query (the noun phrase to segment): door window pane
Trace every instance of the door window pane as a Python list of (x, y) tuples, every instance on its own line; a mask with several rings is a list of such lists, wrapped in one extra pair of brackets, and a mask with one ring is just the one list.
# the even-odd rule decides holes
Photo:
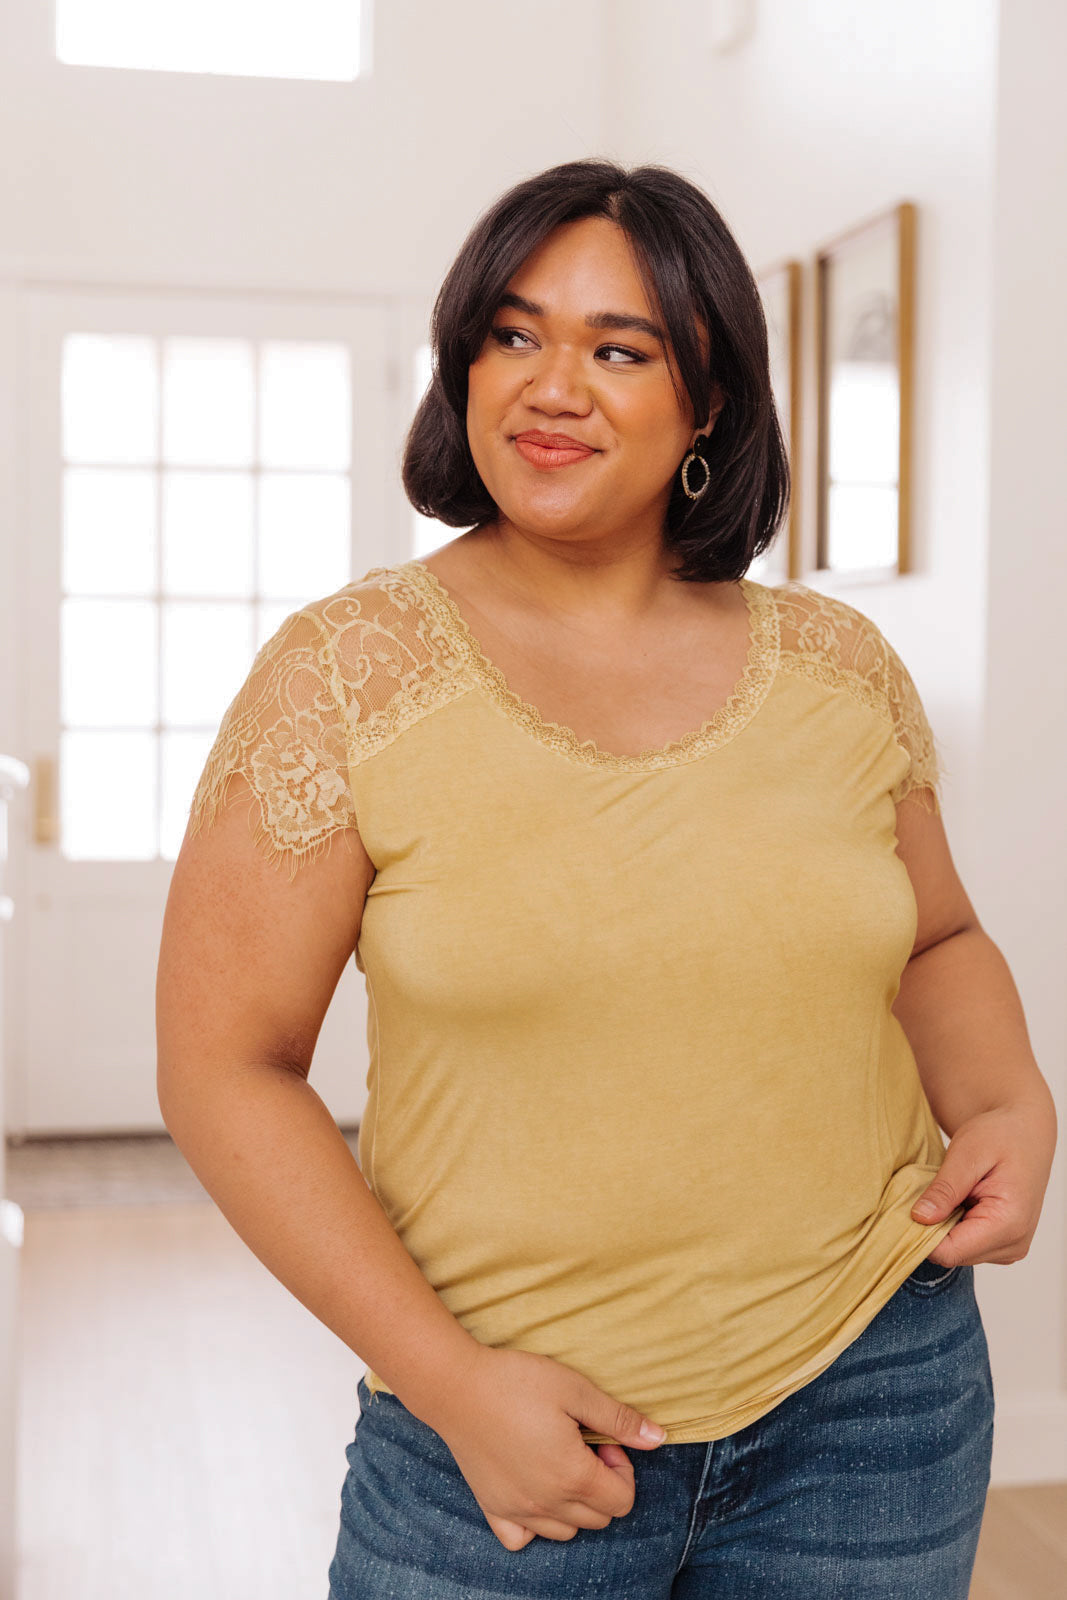
[(266, 597), (283, 597), (295, 593), (328, 594), (348, 581), (350, 565), (350, 484), (348, 476), (264, 473), (260, 481), (260, 590)]
[(155, 667), (157, 648), (157, 610), (151, 600), (102, 600), (65, 598), (61, 611), (61, 720), (66, 727), (151, 726), (157, 717), (157, 677)]
[(163, 610), (162, 697), (163, 725), (176, 726), (217, 725), (243, 679), (254, 656), (251, 637), (251, 610), (245, 605), (224, 602), (200, 603), (167, 603)]
[(348, 351), (340, 347), (321, 343), (267, 344), (263, 347), (261, 359), (261, 417), (260, 458), (263, 466), (347, 470), (351, 461), (351, 413)]
[(351, 384), (348, 346), (326, 342), (76, 334), (66, 337), (62, 362), (62, 528), (60, 805), (61, 849), (70, 859), (173, 859), (183, 835), (192, 793), (226, 707), (245, 678), (257, 651), (291, 612), (351, 579)]
[(199, 466), (222, 465), (249, 466), (253, 460), (254, 406), (253, 348), (245, 342), (208, 339), (168, 339), (163, 341), (163, 459), (168, 462)]
[(253, 480), (249, 474), (184, 472), (176, 470), (163, 475), (163, 589), (167, 595), (251, 597), (254, 592), (254, 509)]
[(156, 585), (156, 474), (146, 469), (71, 468), (66, 472), (63, 486), (62, 581), (66, 593), (119, 595), (151, 592)]
[(62, 375), (62, 422), (64, 455), (67, 462), (147, 463), (156, 459), (158, 426), (158, 357), (155, 342), (145, 337), (72, 334), (65, 340)]

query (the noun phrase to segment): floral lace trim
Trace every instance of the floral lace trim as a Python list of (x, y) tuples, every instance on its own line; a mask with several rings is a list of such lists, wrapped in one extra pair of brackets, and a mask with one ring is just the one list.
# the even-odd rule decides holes
[(253, 839), (273, 864), (288, 862), (290, 881), (299, 864), (325, 852), (337, 830), (358, 829), (350, 771), (438, 706), (469, 691), (456, 650), (412, 602), (409, 587), (381, 568), (381, 582), (360, 581), (287, 617), (257, 653), (246, 678), (226, 710), (190, 803), (189, 834), (193, 838), (214, 823), (236, 778), (241, 778), (258, 803), (258, 817), (249, 813)]
[(916, 800), (926, 809), (940, 815), (942, 785), (949, 769), (926, 715), (916, 687), (902, 660), (889, 642), (885, 640), (887, 660), (886, 688), (897, 740), (910, 757), (909, 769), (891, 793), (896, 803), (914, 791)]
[(940, 814), (940, 791), (946, 768), (916, 686), (898, 653), (872, 620), (840, 598), (823, 594), (797, 581), (780, 585), (776, 591), (782, 641), (780, 670), (805, 675), (831, 688), (839, 687), (891, 725), (896, 741), (909, 757), (909, 767), (890, 793), (896, 804), (914, 790), (916, 801), (926, 809)]
[(232, 782), (240, 774), (259, 806), (253, 836), (274, 861), (287, 860), (291, 868), (327, 849), (333, 832), (358, 829), (351, 778), (353, 770), (431, 712), (478, 687), (516, 724), (553, 751), (585, 765), (621, 771), (654, 771), (696, 759), (734, 738), (754, 717), (780, 671), (803, 674), (833, 689), (842, 688), (889, 725), (909, 764), (891, 794), (897, 803), (913, 790), (926, 809), (940, 810), (938, 791), (944, 767), (917, 690), (902, 660), (874, 623), (847, 603), (794, 582), (773, 588), (741, 579), (750, 614), (750, 643), (744, 672), (729, 699), (712, 717), (677, 741), (632, 756), (607, 752), (564, 725), (548, 720), (511, 690), (501, 672), (484, 654), (448, 592), (424, 564), (413, 560), (396, 567), (377, 567), (329, 597), (290, 615), (257, 654), (245, 681), (226, 711), (192, 798), (189, 832), (194, 835), (209, 825), (224, 805)]
[(250, 813), (251, 837), (272, 864), (288, 863), (291, 881), (299, 864), (325, 852), (335, 831), (355, 826), (344, 727), (330, 684), (329, 642), (318, 620), (308, 612), (294, 612), (258, 651), (246, 679), (227, 708), (197, 784), (190, 806), (189, 834), (192, 838), (209, 828), (225, 804), (234, 778), (241, 778), (258, 803), (258, 817)]
[(500, 669), (486, 657), (451, 596), (434, 573), (417, 559), (400, 563), (394, 570), (407, 577), (442, 633), (455, 639), (461, 645), (467, 668), (481, 689), (503, 712), (535, 738), (559, 754), (587, 765), (622, 771), (652, 771), (691, 761), (728, 742), (750, 721), (766, 697), (774, 680), (779, 652), (778, 617), (772, 589), (744, 577), (740, 582), (750, 613), (750, 639), (744, 671), (728, 700), (698, 728), (663, 746), (634, 754), (617, 754), (602, 749), (594, 739), (582, 740), (570, 727), (544, 718), (537, 708), (512, 691)]
[(464, 676), (462, 658), (448, 634), (413, 603), (409, 588), (392, 567), (374, 567), (357, 583), (352, 583), (316, 606), (333, 641), (334, 673), (339, 702), (344, 708), (352, 766), (376, 753), (432, 711), (471, 690)]

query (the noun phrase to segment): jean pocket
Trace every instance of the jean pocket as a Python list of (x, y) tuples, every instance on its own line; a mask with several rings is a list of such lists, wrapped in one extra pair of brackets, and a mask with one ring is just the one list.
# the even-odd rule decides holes
[(963, 1263), (948, 1267), (934, 1262), (928, 1258), (924, 1258), (904, 1281), (904, 1288), (914, 1295), (926, 1297), (940, 1293), (955, 1281), (964, 1269)]

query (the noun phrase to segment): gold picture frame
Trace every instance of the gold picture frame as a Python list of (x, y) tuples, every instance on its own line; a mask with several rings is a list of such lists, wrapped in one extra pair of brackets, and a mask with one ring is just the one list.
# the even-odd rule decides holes
[(800, 577), (802, 569), (800, 502), (799, 492), (802, 406), (801, 319), (803, 273), (800, 261), (787, 260), (756, 274), (767, 326), (769, 363), (773, 393), (788, 453), (791, 483), (791, 492), (784, 531), (780, 530), (772, 546), (752, 562), (749, 574), (768, 585)]
[(875, 579), (911, 571), (911, 508), (915, 293), (916, 205), (906, 200), (837, 236), (818, 251), (815, 258), (815, 330), (817, 397), (816, 569)]

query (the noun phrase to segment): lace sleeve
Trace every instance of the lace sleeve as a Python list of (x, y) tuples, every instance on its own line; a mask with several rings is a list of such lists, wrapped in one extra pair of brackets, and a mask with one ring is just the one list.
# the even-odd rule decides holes
[(937, 748), (933, 732), (915, 684), (903, 661), (888, 640), (884, 639), (886, 654), (886, 691), (897, 741), (910, 757), (910, 766), (891, 793), (896, 804), (914, 790), (920, 804), (939, 815), (941, 810), (941, 787), (944, 765)]
[(258, 802), (258, 816), (252, 836), (274, 864), (287, 863), (291, 882), (300, 863), (318, 854), (336, 831), (357, 826), (349, 776), (343, 692), (327, 629), (313, 613), (301, 610), (289, 615), (260, 649), (245, 680), (226, 711), (190, 803), (190, 837), (209, 827), (223, 804), (233, 776), (240, 774)]

